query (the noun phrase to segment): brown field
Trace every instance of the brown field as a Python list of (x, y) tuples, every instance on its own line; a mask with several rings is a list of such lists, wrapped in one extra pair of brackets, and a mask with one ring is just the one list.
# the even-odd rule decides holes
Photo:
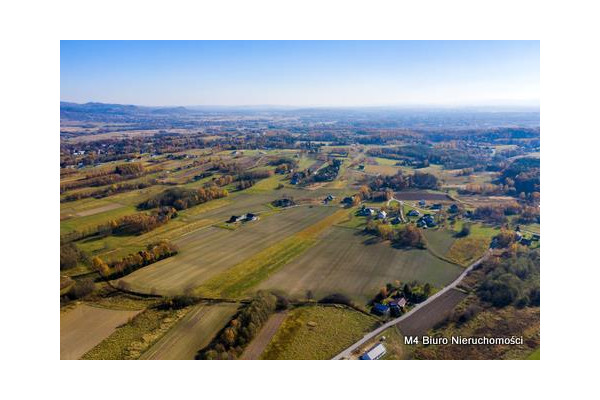
[(222, 303), (213, 305), (201, 304), (198, 305), (173, 327), (156, 343), (143, 354), (141, 359), (169, 360), (193, 360), (197, 352), (208, 345), (219, 331), (225, 326), (238, 309), (238, 304), (232, 303)]
[(78, 359), (85, 353), (114, 332), (117, 327), (125, 323), (143, 310), (131, 311), (125, 311), (99, 308), (81, 304), (71, 310), (61, 314), (60, 319), (60, 359)]
[(420, 200), (433, 201), (450, 201), (452, 200), (447, 194), (443, 193), (436, 193), (425, 191), (402, 191), (398, 192), (395, 192), (394, 197), (400, 200), (411, 200), (416, 201)]
[(245, 260), (279, 241), (316, 223), (340, 209), (329, 207), (296, 207), (247, 223), (235, 230), (212, 227), (189, 233), (176, 241), (180, 249), (180, 254), (138, 270), (122, 279), (136, 291), (149, 293), (153, 291), (160, 294), (177, 294), (198, 286), (210, 278)]
[(387, 165), (366, 165), (365, 168), (365, 172), (369, 174), (379, 175), (395, 175), (402, 169), (400, 168), (395, 166)]
[(270, 317), (266, 324), (262, 328), (258, 334), (247, 347), (240, 359), (247, 360), (258, 360), (261, 355), (287, 316), (287, 312), (278, 312)]
[(398, 326), (404, 336), (412, 336), (423, 335), (437, 324), (444, 320), (449, 314), (467, 295), (459, 290), (451, 289), (432, 302), (417, 311), (409, 317), (399, 323)]
[(460, 195), (460, 200), (464, 203), (470, 206), (475, 207), (494, 205), (500, 205), (515, 204), (515, 198), (507, 196), (488, 196), (466, 195)]
[(281, 270), (259, 285), (259, 289), (281, 290), (296, 298), (304, 298), (309, 290), (318, 298), (334, 293), (343, 293), (357, 300), (366, 302), (372, 298), (381, 287), (396, 280), (428, 282), (437, 287), (443, 286), (454, 279), (461, 271), (460, 267), (438, 259), (425, 250), (410, 250), (396, 249), (388, 242), (381, 242), (354, 229), (333, 227), (319, 239), (319, 242)]

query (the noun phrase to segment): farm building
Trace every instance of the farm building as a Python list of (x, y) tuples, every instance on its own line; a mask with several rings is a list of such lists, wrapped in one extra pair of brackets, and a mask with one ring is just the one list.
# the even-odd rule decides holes
[(411, 209), (407, 214), (408, 216), (412, 216), (416, 217), (420, 216), (420, 212), (414, 209)]
[(378, 214), (378, 219), (385, 219), (387, 217), (387, 213), (384, 211), (380, 211)]
[(391, 223), (394, 225), (400, 224), (403, 221), (397, 216), (395, 217), (391, 220)]
[(420, 227), (426, 228), (427, 227), (435, 227), (436, 225), (435, 221), (432, 215), (428, 214), (425, 214), (424, 216), (420, 218), (417, 222), (417, 226)]
[(258, 219), (257, 215), (256, 215), (252, 213), (247, 213), (244, 218), (245, 221), (253, 221)]
[(367, 207), (368, 208), (363, 208), (359, 211), (359, 215), (364, 216), (370, 216), (375, 214), (375, 210)]
[(295, 204), (293, 200), (293, 199), (288, 198), (284, 198), (282, 199), (274, 200), (271, 204), (277, 207), (283, 207), (281, 208), (289, 207)]
[(359, 358), (362, 360), (377, 360), (383, 357), (386, 353), (386, 349), (384, 345), (380, 343), (370, 349), (366, 352)]
[(232, 215), (228, 221), (226, 222), (229, 223), (235, 223), (241, 221), (243, 218), (243, 216), (240, 216)]

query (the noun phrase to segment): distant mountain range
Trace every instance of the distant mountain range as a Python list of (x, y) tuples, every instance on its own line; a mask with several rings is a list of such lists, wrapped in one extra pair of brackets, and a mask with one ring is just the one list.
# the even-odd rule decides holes
[(186, 113), (190, 112), (184, 107), (149, 107), (132, 105), (110, 104), (94, 102), (90, 102), (82, 104), (61, 101), (60, 106), (61, 114), (65, 113), (69, 114), (74, 113), (81, 113), (86, 114), (90, 113), (97, 114), (125, 115), (146, 114), (177, 114)]
[(60, 107), (61, 120), (138, 124), (146, 129), (155, 128), (190, 126), (211, 117), (227, 118), (248, 117), (271, 119), (284, 118), (297, 120), (306, 123), (344, 123), (364, 127), (385, 128), (460, 129), (476, 127), (483, 128), (515, 126), (532, 127), (539, 127), (539, 110), (532, 107), (512, 107), (502, 106), (449, 108), (417, 107), (308, 107), (299, 108), (276, 106), (170, 106), (156, 107), (92, 102), (81, 104), (70, 102), (61, 102)]

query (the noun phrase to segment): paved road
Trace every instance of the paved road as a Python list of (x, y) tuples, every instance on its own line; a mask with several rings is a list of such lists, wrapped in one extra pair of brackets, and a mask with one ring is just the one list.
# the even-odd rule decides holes
[(471, 270), (480, 264), (483, 260), (489, 256), (490, 252), (488, 251), (484, 256), (470, 265), (450, 284), (421, 303), (417, 304), (414, 308), (407, 313), (386, 323), (368, 334), (358, 341), (334, 357), (334, 360), (349, 358), (352, 352), (385, 330), (391, 327), (412, 315), (426, 305), (431, 303), (438, 299), (441, 295), (454, 288), (464, 279)]

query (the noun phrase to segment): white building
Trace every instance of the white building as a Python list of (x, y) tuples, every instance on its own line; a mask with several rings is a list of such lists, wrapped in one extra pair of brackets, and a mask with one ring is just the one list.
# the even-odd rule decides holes
[(373, 347), (365, 353), (359, 358), (362, 360), (377, 360), (384, 356), (386, 353), (386, 349), (384, 345), (380, 343)]

